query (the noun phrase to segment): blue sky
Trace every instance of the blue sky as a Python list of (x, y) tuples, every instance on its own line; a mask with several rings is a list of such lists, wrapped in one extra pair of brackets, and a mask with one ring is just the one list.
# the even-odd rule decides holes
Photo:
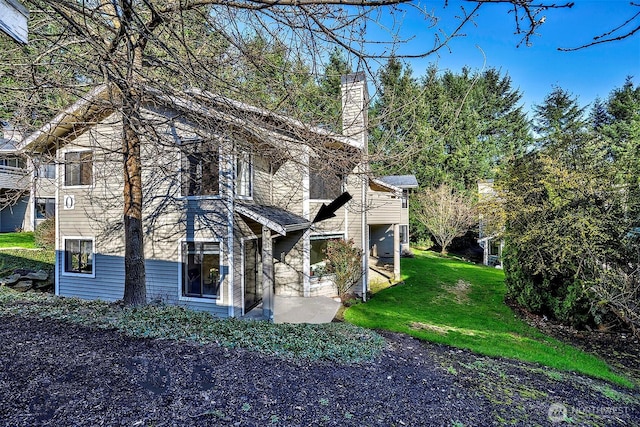
[[(545, 12), (546, 20), (532, 40), (532, 46), (523, 45), (516, 47), (522, 38), (514, 34), (515, 30), (513, 15), (507, 14), (508, 6), (499, 4), (484, 5), (475, 21), (477, 26), (470, 25), (465, 28), (466, 37), (455, 39), (449, 44), (451, 51), (443, 50), (437, 55), (418, 60), (410, 60), (415, 76), (422, 76), (429, 64), (437, 63), (439, 69), (458, 71), (465, 65), (475, 70), (485, 67), (497, 68), (511, 77), (514, 87), (519, 88), (523, 94), (523, 104), (528, 112), (534, 104), (540, 104), (556, 84), (576, 96), (581, 106), (589, 105), (598, 96), (605, 99), (613, 88), (621, 87), (627, 76), (631, 75), (636, 85), (640, 83), (640, 32), (626, 40), (603, 44), (572, 52), (559, 52), (557, 47), (575, 47), (590, 42), (592, 38), (620, 25), (634, 14), (640, 11), (640, 7), (631, 7), (628, 0), (576, 0), (573, 9), (549, 10)], [(417, 36), (403, 50), (408, 53), (430, 46), (435, 31), (409, 12), (402, 25), (402, 34)], [(451, 17), (459, 13), (461, 4), (470, 9), (471, 4), (456, 0), (450, 0), (447, 9), (434, 9), (442, 19), (438, 25), (451, 32), (457, 22)], [(442, 2), (428, 1), (427, 5), (441, 4)], [(640, 25), (640, 18), (636, 18), (634, 27)]]

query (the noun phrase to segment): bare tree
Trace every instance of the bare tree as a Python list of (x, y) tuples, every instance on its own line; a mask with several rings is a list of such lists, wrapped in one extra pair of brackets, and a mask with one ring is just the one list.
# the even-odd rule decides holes
[[(127, 0), (80, 2), (72, 0), (33, 0), (24, 2), (30, 11), (30, 46), (23, 49), (13, 47), (3, 52), (3, 63), (12, 63), (2, 93), (3, 115), (22, 122), (24, 130), (35, 129), (70, 100), (83, 96), (92, 87), (105, 84), (109, 91), (102, 109), (118, 113), (122, 131), (119, 151), (123, 167), (123, 226), (125, 237), (125, 303), (140, 304), (146, 300), (143, 240), (143, 195), (141, 137), (155, 134), (155, 124), (145, 118), (142, 107), (149, 87), (168, 97), (178, 93), (185, 97), (185, 88), (198, 87), (205, 91), (222, 94), (291, 116), (311, 125), (321, 124), (328, 119), (314, 115), (312, 100), (301, 106), (298, 100), (309, 94), (309, 76), (320, 71), (329, 51), (337, 45), (347, 53), (349, 61), (366, 71), (375, 60), (397, 54), (397, 44), (405, 42), (392, 30), (386, 38), (373, 40), (370, 35), (380, 16), (400, 16), (407, 11), (423, 16), (428, 24), (435, 24), (438, 18), (420, 5), (402, 0), (291, 0), (223, 1), (219, 0), (138, 2)], [(539, 15), (548, 9), (571, 7), (573, 3), (533, 2), (511, 0), (517, 33), (528, 41), (543, 22)], [(461, 6), (458, 26), (451, 32), (435, 30), (433, 44), (409, 56), (422, 57), (438, 52), (453, 38), (461, 36), (463, 28), (474, 20), (481, 8), (497, 2), (478, 0)], [(278, 40), (286, 47), (285, 58), (269, 56), (256, 40)], [(266, 87), (251, 86), (254, 79), (270, 84)], [(217, 126), (216, 120), (201, 126)]]
[(435, 189), (425, 189), (416, 196), (418, 208), (414, 214), (425, 226), (432, 235), (441, 248), (441, 254), (446, 254), (448, 246), (450, 245), (454, 238), (464, 235), (477, 220), (475, 210), (467, 198), (456, 192), (447, 185), (442, 185)]

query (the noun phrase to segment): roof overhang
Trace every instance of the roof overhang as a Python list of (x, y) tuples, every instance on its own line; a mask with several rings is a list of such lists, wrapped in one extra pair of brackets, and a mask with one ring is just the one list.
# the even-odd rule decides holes
[(372, 191), (378, 191), (391, 192), (398, 193), (402, 193), (402, 188), (392, 185), (380, 180), (380, 179), (373, 178), (369, 180), (369, 185)]
[(114, 92), (106, 85), (101, 85), (96, 87), (84, 95), (77, 101), (59, 114), (52, 120), (38, 130), (22, 140), (17, 147), (20, 150), (40, 150), (47, 147), (57, 139), (66, 137), (71, 134), (76, 136), (83, 132), (86, 128), (96, 123), (113, 112), (113, 105), (107, 102)]
[(235, 207), (235, 211), (242, 216), (257, 222), (280, 235), (285, 236), (289, 233), (306, 229), (311, 227), (312, 222), (298, 215), (276, 207), (255, 204), (243, 203), (237, 203)]

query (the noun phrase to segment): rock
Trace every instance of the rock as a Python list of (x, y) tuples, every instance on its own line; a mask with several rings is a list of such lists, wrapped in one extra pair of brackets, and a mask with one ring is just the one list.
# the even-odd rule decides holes
[(42, 270), (38, 270), (37, 272), (29, 272), (26, 276), (22, 276), (22, 279), (26, 279), (33, 280), (43, 281), (48, 279), (48, 274), (47, 272)]
[(2, 283), (6, 285), (12, 285), (18, 282), (22, 276), (19, 274), (13, 274), (2, 280)]
[(20, 292), (24, 292), (32, 288), (33, 284), (34, 283), (30, 280), (20, 280), (17, 284), (13, 286), (13, 289)]

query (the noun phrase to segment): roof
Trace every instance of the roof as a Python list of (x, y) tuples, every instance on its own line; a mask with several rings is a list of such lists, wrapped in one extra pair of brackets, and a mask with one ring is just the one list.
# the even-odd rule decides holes
[(379, 178), (379, 180), (385, 183), (402, 189), (417, 188), (418, 184), (416, 177), (413, 175), (395, 175), (391, 176), (384, 176)]
[[(242, 127), (254, 135), (270, 139), (274, 133), (288, 129), (299, 138), (319, 138), (326, 143), (336, 143), (356, 148), (359, 144), (355, 140), (319, 127), (307, 125), (300, 121), (218, 95), (197, 89), (190, 89), (175, 95), (168, 95), (152, 87), (145, 87), (145, 94), (154, 100), (171, 108), (202, 117), (214, 119), (229, 126)], [(113, 107), (108, 101), (115, 92), (107, 85), (99, 85), (63, 111), (48, 123), (18, 144), (20, 149), (36, 146), (44, 146), (59, 138), (72, 134), (79, 134), (85, 129), (113, 112)]]
[(15, 143), (16, 142), (11, 140), (0, 138), (0, 152), (7, 153), (13, 153), (17, 151)]
[(312, 225), (310, 221), (298, 215), (280, 208), (269, 206), (250, 203), (237, 202), (235, 209), (240, 215), (251, 219), (265, 226), (283, 236), (290, 232), (306, 229)]
[(30, 146), (44, 146), (57, 138), (62, 137), (70, 133), (80, 134), (87, 127), (99, 120), (105, 117), (112, 112), (107, 101), (112, 92), (107, 85), (99, 85), (93, 89), (57, 115), (53, 119), (38, 130), (22, 140), (17, 147), (22, 150)]
[(393, 192), (399, 194), (403, 191), (401, 188), (387, 183), (379, 179), (373, 178), (369, 180), (369, 186), (371, 190), (376, 191)]

